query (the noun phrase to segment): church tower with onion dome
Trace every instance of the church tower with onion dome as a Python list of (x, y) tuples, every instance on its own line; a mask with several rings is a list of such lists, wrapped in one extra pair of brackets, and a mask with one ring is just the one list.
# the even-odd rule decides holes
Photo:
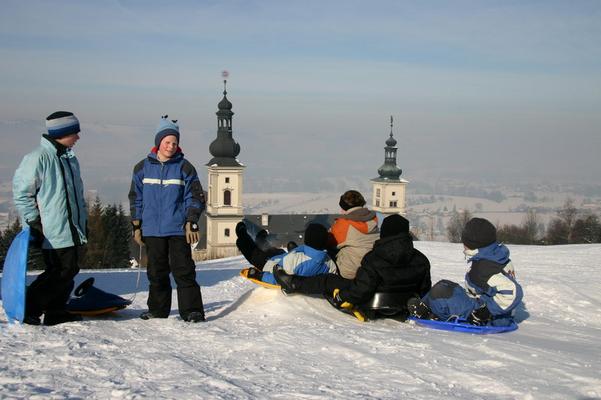
[(378, 170), (379, 176), (371, 180), (373, 189), (372, 200), (372, 209), (377, 212), (384, 214), (398, 214), (405, 215), (405, 205), (406, 186), (409, 182), (401, 178), (402, 171), (397, 165), (397, 142), (393, 136), (393, 118), (391, 115), (390, 120), (390, 132), (389, 137), (386, 141), (384, 164)]
[(243, 171), (245, 167), (237, 158), (241, 148), (238, 143), (234, 141), (232, 133), (232, 103), (227, 99), (226, 80), (224, 80), (223, 99), (218, 103), (217, 120), (217, 137), (210, 145), (209, 150), (213, 158), (206, 164), (208, 168), (208, 193), (206, 213), (207, 221), (207, 259), (213, 259), (234, 256), (239, 254), (236, 245), (235, 225), (244, 218), (242, 199), (243, 183)]

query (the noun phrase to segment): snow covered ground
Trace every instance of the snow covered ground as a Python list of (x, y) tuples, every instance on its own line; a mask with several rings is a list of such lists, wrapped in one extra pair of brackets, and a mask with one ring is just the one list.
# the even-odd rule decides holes
[[(239, 277), (238, 272), (245, 264), (240, 257), (197, 264), (208, 320), (205, 324), (187, 324), (180, 320), (175, 309), (168, 320), (141, 321), (137, 315), (146, 308), (147, 284), (144, 272), (136, 290), (136, 270), (85, 271), (78, 276), (78, 282), (90, 276), (96, 277), (98, 287), (128, 297), (137, 292), (133, 306), (112, 316), (49, 327), (9, 325), (3, 312), (0, 321), (0, 398), (106, 398), (299, 399), (433, 399), (452, 398), (475, 399), (601, 399), (601, 285), (600, 275), (601, 244), (550, 247), (510, 246), (518, 277), (525, 289), (525, 307), (519, 312), (520, 330), (508, 334), (482, 336), (433, 330), (391, 320), (362, 323), (333, 309), (325, 300), (297, 295), (286, 297), (278, 291), (257, 287)], [(460, 244), (417, 242), (416, 246), (431, 259), (434, 281), (445, 278), (461, 281), (465, 268)]]

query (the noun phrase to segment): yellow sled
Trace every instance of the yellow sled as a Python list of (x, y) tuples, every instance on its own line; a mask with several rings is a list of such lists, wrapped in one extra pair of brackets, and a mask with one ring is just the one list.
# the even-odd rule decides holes
[(280, 286), (278, 285), (267, 283), (257, 279), (249, 277), (249, 270), (252, 268), (245, 268), (240, 271), (240, 275), (246, 279), (247, 279), (252, 282), (263, 287), (271, 289), (280, 289)]

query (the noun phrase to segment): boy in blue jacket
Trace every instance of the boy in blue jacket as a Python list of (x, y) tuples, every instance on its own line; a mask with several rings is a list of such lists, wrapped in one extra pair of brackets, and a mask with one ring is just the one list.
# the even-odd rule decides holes
[(444, 280), (439, 281), (422, 299), (415, 298), (408, 300), (408, 307), (412, 315), (421, 318), (437, 319), (445, 321), (457, 317), (476, 325), (508, 326), (512, 323), (515, 310), (521, 302), (523, 295), (522, 287), (517, 283), (513, 266), (509, 257), (510, 253), (506, 246), (497, 242), (496, 235), (496, 228), (488, 220), (480, 218), (472, 218), (465, 226), (461, 238), (464, 245), (464, 253), (470, 266), (465, 276), (465, 290), (455, 282)]
[(172, 273), (177, 286), (177, 294), (179, 313), (183, 321), (194, 322), (204, 321), (205, 317), (200, 288), (196, 280), (195, 266), (191, 254), (191, 244), (198, 242), (199, 236), (197, 223), (205, 206), (203, 190), (194, 167), (185, 158), (179, 146), (179, 126), (166, 115), (161, 118), (155, 138), (155, 146), (147, 156), (134, 167), (129, 197), (134, 239), (140, 246), (147, 245), (148, 262), (147, 273), (150, 285), (147, 303), (149, 310), (140, 315), (141, 319), (160, 318), (167, 318), (170, 314), (172, 291), (169, 274)]

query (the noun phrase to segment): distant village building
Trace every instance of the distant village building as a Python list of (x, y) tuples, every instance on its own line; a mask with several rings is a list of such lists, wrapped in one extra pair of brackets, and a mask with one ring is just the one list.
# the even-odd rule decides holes
[(383, 214), (398, 214), (405, 215), (406, 199), (405, 201), (407, 181), (401, 178), (402, 170), (397, 165), (397, 142), (393, 136), (393, 118), (391, 115), (390, 120), (390, 125), (391, 129), (389, 137), (386, 141), (384, 164), (378, 170), (379, 176), (371, 180), (373, 189), (372, 194), (372, 209), (377, 212)]

